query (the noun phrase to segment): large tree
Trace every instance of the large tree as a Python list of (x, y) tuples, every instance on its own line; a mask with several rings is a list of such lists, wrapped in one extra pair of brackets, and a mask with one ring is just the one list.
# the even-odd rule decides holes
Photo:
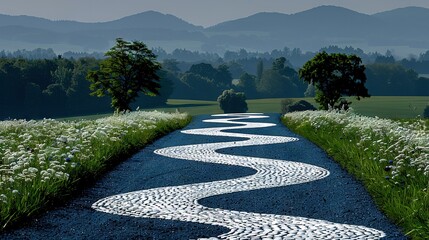
[(257, 96), (256, 85), (256, 76), (247, 73), (243, 73), (245, 74), (242, 74), (236, 87), (245, 93), (247, 97), (251, 98), (255, 98)]
[(337, 53), (331, 54), (324, 52), (320, 52), (303, 66), (299, 71), (299, 77), (309, 84), (313, 84), (316, 88), (316, 96), (315, 100), (321, 105), (321, 108), (327, 110), (329, 106), (339, 108), (343, 106), (347, 107), (350, 102), (348, 102), (341, 97), (346, 96), (356, 96), (358, 101), (362, 97), (369, 97), (368, 91), (365, 85), (366, 80), (365, 67), (359, 57), (355, 55), (349, 55)]
[(257, 87), (260, 97), (272, 98), (287, 97), (302, 97), (304, 92), (306, 88), (305, 83), (299, 80), (297, 72), (292, 68), (288, 66), (286, 58), (282, 57), (273, 60), (272, 68), (264, 71), (261, 78), (257, 83)]
[(161, 69), (161, 65), (156, 60), (156, 56), (147, 47), (143, 42), (138, 41), (128, 42), (118, 37), (115, 45), (105, 54), (107, 58), (100, 63), (100, 68), (94, 71), (90, 71), (87, 76), (91, 84), (92, 95), (100, 96), (109, 95), (112, 100), (111, 105), (118, 111), (130, 110), (129, 104), (136, 99), (140, 93), (151, 96), (158, 95), (160, 86), (159, 81), (160, 79), (156, 72)]

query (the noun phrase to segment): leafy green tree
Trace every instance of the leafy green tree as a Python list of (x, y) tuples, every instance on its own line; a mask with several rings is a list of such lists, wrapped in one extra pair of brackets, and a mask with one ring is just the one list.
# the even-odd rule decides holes
[(231, 87), (232, 81), (232, 76), (230, 72), (229, 73), (229, 68), (227, 65), (223, 64), (221, 64), (217, 69), (217, 71), (214, 76), (213, 79), (217, 85), (218, 85), (225, 88), (230, 87)]
[(257, 92), (258, 90), (260, 96), (269, 98), (270, 97), (274, 98), (285, 97), (288, 92), (291, 92), (292, 84), (289, 78), (280, 74), (279, 72), (271, 69), (267, 69), (269, 70), (265, 70), (260, 80), (257, 85)]
[(73, 70), (74, 66), (73, 65), (69, 60), (61, 59), (59, 60), (58, 61), (58, 66), (56, 70), (51, 72), (51, 75), (53, 80), (55, 84), (60, 84), (65, 92), (66, 92), (67, 96), (70, 96), (75, 90), (77, 83), (73, 77)]
[(321, 108), (327, 110), (329, 106), (338, 108), (351, 103), (344, 100), (341, 96), (356, 96), (358, 101), (362, 97), (369, 97), (368, 91), (365, 85), (366, 80), (365, 67), (358, 56), (354, 55), (338, 54), (340, 53), (329, 54), (325, 52), (320, 52), (303, 66), (299, 71), (299, 77), (309, 84), (313, 84), (316, 88), (316, 96), (315, 100), (321, 105)]
[(46, 107), (42, 102), (42, 92), (40, 88), (41, 87), (36, 84), (32, 83), (27, 83), (25, 89), (24, 96), (24, 102), (25, 112), (23, 117), (29, 119), (37, 117), (42, 117), (41, 112), (41, 110), (45, 107)]
[(232, 78), (239, 78), (242, 74), (246, 73), (245, 72), (242, 65), (240, 63), (233, 61), (228, 63), (228, 70), (231, 74)]
[(90, 87), (93, 92), (90, 94), (100, 97), (108, 94), (112, 100), (111, 105), (118, 111), (130, 110), (130, 103), (136, 99), (141, 91), (146, 95), (153, 96), (158, 95), (160, 86), (159, 81), (160, 79), (156, 72), (161, 69), (161, 65), (156, 61), (156, 57), (152, 52), (143, 42), (138, 41), (128, 42), (118, 37), (115, 44), (105, 55), (108, 57), (100, 63), (100, 69), (88, 73), (87, 78), (91, 83)]
[(257, 63), (257, 71), (256, 75), (258, 81), (259, 80), (263, 77), (262, 76), (264, 70), (263, 61), (260, 59)]
[(135, 102), (131, 105), (134, 110), (136, 107), (143, 108), (165, 106), (172, 93), (174, 88), (173, 83), (174, 85), (173, 80), (175, 76), (170, 72), (163, 69), (159, 71), (158, 72), (158, 76), (159, 74), (161, 80), (160, 82), (160, 86), (159, 95), (152, 97), (144, 95), (138, 97)]
[(68, 110), (70, 114), (77, 115), (91, 114), (98, 113), (107, 113), (111, 110), (110, 106), (111, 100), (108, 96), (97, 98), (92, 97), (90, 87), (91, 83), (86, 78), (88, 72), (94, 70), (98, 69), (101, 61), (94, 58), (79, 58), (74, 61), (72, 81), (76, 83), (76, 86), (74, 86), (74, 92), (72, 92), (68, 99)]
[(187, 95), (192, 97), (192, 99), (203, 100), (215, 100), (218, 95), (223, 91), (217, 87), (214, 81), (206, 77), (201, 76), (201, 75), (190, 72), (186, 72), (181, 78), (181, 82), (185, 84), (186, 87), (187, 85)]
[(218, 97), (217, 101), (219, 102), (220, 106), (220, 107), (224, 112), (225, 113), (230, 113), (247, 112), (248, 109), (246, 101), (246, 97), (244, 93), (242, 92), (236, 92), (232, 89), (228, 90), (224, 90), (222, 94)]
[(55, 81), (52, 79), (52, 75), (51, 73), (55, 71), (57, 68), (57, 62), (53, 60), (44, 59), (42, 60), (36, 60), (30, 61), (26, 60), (26, 65), (23, 69), (23, 80), (26, 82), (32, 82), (40, 86), (42, 90), (46, 89), (49, 85), (53, 83)]
[(256, 89), (256, 76), (247, 73), (243, 73), (245, 74), (242, 74), (237, 85), (237, 88), (245, 92), (246, 96), (250, 97), (248, 98), (256, 97), (257, 94)]
[(50, 84), (42, 93), (42, 98), (44, 102), (44, 106), (50, 111), (45, 113), (51, 116), (64, 116), (67, 112), (66, 106), (67, 104), (67, 96), (65, 91), (64, 90), (62, 85), (58, 84)]
[(415, 85), (418, 81), (418, 74), (413, 70), (405, 68), (399, 64), (379, 63), (374, 64), (368, 64), (366, 67), (366, 75), (368, 79), (366, 85), (373, 95), (390, 96), (411, 96), (416, 94), (416, 90)]
[(274, 60), (271, 68), (264, 71), (260, 80), (257, 84), (257, 89), (261, 97), (302, 97), (306, 87), (304, 83), (299, 80), (297, 72), (292, 68), (288, 67), (286, 58), (281, 57)]
[(280, 71), (284, 69), (285, 67), (286, 58), (284, 57), (280, 57), (276, 59), (275, 59), (273, 63), (272, 69), (276, 71)]
[(205, 77), (209, 79), (214, 79), (214, 78), (217, 73), (217, 71), (211, 64), (207, 63), (198, 63), (200, 64), (195, 64), (191, 66), (188, 72), (199, 75), (203, 77)]
[(25, 110), (23, 107), (23, 100), (24, 100), (22, 96), (25, 91), (25, 81), (23, 81), (21, 68), (18, 66), (16, 61), (7, 59), (2, 59), (2, 62), (0, 64), (0, 102), (2, 105), (0, 109), (0, 114), (5, 116), (10, 113), (16, 114), (20, 114)]

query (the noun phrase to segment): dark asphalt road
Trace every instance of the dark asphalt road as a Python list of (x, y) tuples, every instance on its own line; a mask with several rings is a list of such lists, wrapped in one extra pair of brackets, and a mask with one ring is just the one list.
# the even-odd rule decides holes
[[(78, 196), (62, 206), (32, 220), (23, 227), (1, 234), (0, 239), (193, 239), (205, 237), (213, 237), (229, 231), (228, 229), (216, 226), (176, 221), (137, 218), (107, 214), (93, 210), (90, 206), (99, 199), (121, 193), (145, 189), (235, 178), (253, 174), (254, 170), (246, 168), (166, 158), (152, 153), (156, 149), (170, 146), (227, 141), (231, 141), (231, 138), (188, 135), (176, 131), (150, 145), (116, 167), (93, 186), (86, 189)], [(330, 175), (326, 178), (309, 183), (275, 188), (234, 193), (202, 199), (200, 203), (204, 206), (251, 212), (296, 216), (326, 220), (338, 223), (361, 225), (383, 231), (388, 235), (385, 239), (406, 239), (395, 226), (391, 224), (377, 208), (361, 184), (343, 170), (320, 149), (308, 141), (291, 132), (280, 123), (278, 114), (270, 114), (270, 118), (250, 120), (249, 121), (277, 123), (277, 127), (237, 130), (235, 132), (270, 135), (298, 137), (300, 141), (282, 144), (222, 149), (218, 152), (238, 155), (297, 161), (321, 167), (330, 171)], [(202, 120), (211, 116), (197, 116), (186, 129), (220, 126), (226, 126), (225, 124), (203, 123)]]

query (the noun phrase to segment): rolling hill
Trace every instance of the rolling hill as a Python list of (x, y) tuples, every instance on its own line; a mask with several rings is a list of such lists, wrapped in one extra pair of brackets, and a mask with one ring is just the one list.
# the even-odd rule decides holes
[(150, 47), (160, 47), (170, 50), (176, 48), (186, 48), (192, 50), (215, 51), (234, 50), (243, 48), (254, 51), (269, 51), (273, 49), (286, 47), (314, 51), (329, 45), (335, 45), (344, 46), (349, 45), (367, 50), (376, 50), (382, 52), (386, 49), (405, 48), (418, 50), (429, 49), (429, 33), (427, 29), (429, 21), (429, 9), (414, 7), (402, 8), (370, 15), (356, 12), (345, 8), (332, 6), (322, 6), (294, 14), (271, 13), (261, 12), (247, 17), (225, 22), (206, 28), (194, 25), (172, 15), (151, 11), (140, 13), (109, 22), (87, 23), (72, 21), (53, 21), (46, 19), (28, 16), (16, 16), (0, 15), (0, 43), (5, 50), (16, 50), (17, 46), (28, 47), (54, 48), (58, 52), (73, 50), (90, 51), (106, 51), (117, 36), (130, 40), (139, 40), (147, 42)]

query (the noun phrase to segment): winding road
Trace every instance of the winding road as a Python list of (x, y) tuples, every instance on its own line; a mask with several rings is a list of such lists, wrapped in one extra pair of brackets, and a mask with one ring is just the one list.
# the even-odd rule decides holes
[(172, 158), (221, 164), (234, 165), (256, 169), (256, 173), (250, 176), (226, 180), (157, 188), (120, 194), (104, 198), (96, 202), (92, 206), (95, 210), (107, 213), (134, 217), (167, 219), (223, 226), (231, 230), (226, 233), (216, 237), (222, 239), (349, 239), (378, 239), (386, 236), (383, 231), (363, 226), (337, 223), (321, 220), (302, 217), (235, 211), (218, 208), (205, 207), (197, 202), (201, 199), (213, 196), (237, 192), (301, 184), (325, 178), (331, 173), (327, 170), (317, 166), (298, 162), (218, 153), (217, 150), (233, 147), (239, 147), (274, 144), (288, 143), (299, 140), (292, 137), (274, 136), (227, 132), (231, 130), (274, 127), (274, 123), (250, 122), (239, 121), (247, 119), (259, 119), (268, 117), (261, 114), (222, 114), (214, 115), (215, 119), (204, 120), (205, 122), (229, 124), (234, 126), (192, 129), (182, 131), (182, 133), (198, 135), (243, 138), (243, 141), (235, 141), (212, 143), (175, 146), (155, 150), (156, 154)]
[(195, 116), (190, 124), (182, 131), (176, 131), (152, 143), (130, 158), (117, 165), (95, 183), (89, 185), (66, 202), (62, 203), (16, 228), (0, 234), (0, 239), (34, 240), (57, 239), (135, 239), (150, 240), (189, 239), (374, 239), (404, 240), (408, 239), (377, 208), (363, 186), (327, 156), (325, 152), (307, 140), (293, 133), (281, 124), (279, 114), (236, 114), (232, 115), (205, 115)]

